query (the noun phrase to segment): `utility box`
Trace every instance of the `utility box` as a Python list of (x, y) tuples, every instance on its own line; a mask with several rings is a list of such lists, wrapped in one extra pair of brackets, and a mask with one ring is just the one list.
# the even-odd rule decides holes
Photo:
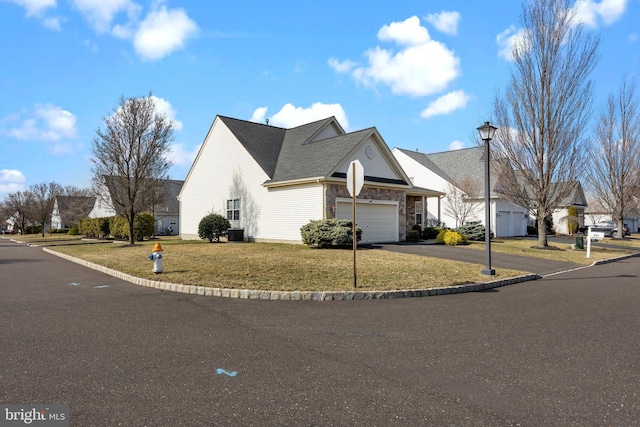
[(576, 236), (576, 245), (575, 243), (576, 248), (581, 250), (584, 249), (584, 236)]
[(228, 242), (244, 242), (244, 229), (236, 228), (232, 228), (227, 230), (227, 236)]

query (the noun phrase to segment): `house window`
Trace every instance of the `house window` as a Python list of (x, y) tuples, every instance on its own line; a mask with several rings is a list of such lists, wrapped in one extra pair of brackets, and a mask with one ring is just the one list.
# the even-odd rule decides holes
[(417, 202), (415, 202), (415, 224), (418, 225), (422, 225), (423, 223), (423, 205), (421, 201)]
[(240, 219), (240, 199), (230, 199), (232, 200), (227, 200), (227, 219), (231, 221), (239, 221)]

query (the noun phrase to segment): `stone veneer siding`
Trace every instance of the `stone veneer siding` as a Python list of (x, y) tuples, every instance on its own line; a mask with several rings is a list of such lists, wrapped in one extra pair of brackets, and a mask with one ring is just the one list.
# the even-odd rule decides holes
[[(379, 200), (398, 201), (399, 240), (404, 241), (406, 236), (407, 222), (407, 216), (406, 201), (407, 197), (405, 191), (364, 186), (357, 198), (359, 200)], [(336, 198), (351, 198), (346, 185), (332, 184), (325, 185), (325, 215), (326, 219), (335, 218), (336, 212)]]
[[(407, 221), (406, 222), (406, 232), (408, 233), (416, 223), (416, 210), (415, 208), (416, 202), (422, 202), (422, 196), (407, 196), (406, 199), (407, 203), (406, 212)], [(423, 216), (424, 219), (424, 213)]]

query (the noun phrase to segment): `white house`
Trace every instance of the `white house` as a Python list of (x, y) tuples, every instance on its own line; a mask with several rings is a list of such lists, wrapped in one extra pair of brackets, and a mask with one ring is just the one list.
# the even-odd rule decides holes
[[(420, 187), (427, 185), (435, 190), (445, 193), (451, 193), (451, 188), (464, 192), (460, 183), (469, 180), (478, 183), (478, 193), (473, 201), (477, 206), (465, 222), (478, 220), (485, 224), (484, 194), (484, 176), (485, 172), (484, 153), (484, 147), (479, 147), (428, 154), (397, 148), (392, 151), (397, 160), (415, 185)], [(527, 227), (529, 220), (529, 214), (527, 209), (516, 205), (508, 201), (501, 195), (495, 191), (497, 180), (498, 167), (492, 159), (490, 186), (491, 184), (490, 201), (491, 229), (496, 237), (522, 236), (527, 234)], [(439, 204), (437, 199), (431, 198), (427, 200), (428, 219), (440, 218), (446, 227), (455, 227), (462, 224), (456, 224), (456, 220), (452, 213), (447, 210), (447, 197), (453, 197), (449, 194), (443, 196)]]
[(72, 218), (77, 220), (88, 217), (89, 213), (93, 210), (96, 202), (96, 197), (84, 196), (55, 196), (54, 207), (52, 212), (51, 223), (51, 228), (56, 229), (67, 228), (77, 224), (69, 224), (65, 222), (65, 219)]
[(300, 228), (311, 220), (334, 218), (350, 219), (352, 214), (351, 201), (346, 185), (346, 173), (351, 161), (358, 159), (364, 167), (364, 186), (357, 200), (357, 225), (363, 229), (362, 242), (400, 241), (424, 213), (415, 211), (416, 201), (439, 196), (439, 192), (413, 186), (375, 127), (347, 134), (334, 117), (288, 129), (245, 121), (222, 116), (216, 116), (180, 191), (180, 234), (183, 239), (198, 239), (198, 224), (208, 213), (219, 213), (231, 220), (233, 228), (243, 228), (245, 240), (301, 243)]
[[(177, 198), (184, 182), (179, 180), (164, 180), (162, 187), (162, 198), (158, 203), (150, 207), (149, 212), (155, 217), (155, 234), (180, 234), (179, 225), (179, 204)], [(89, 218), (99, 218), (113, 216), (117, 214), (117, 212), (112, 201), (111, 192), (116, 181), (113, 177), (105, 176), (104, 183), (99, 190), (102, 195), (96, 198), (95, 203), (88, 215)]]

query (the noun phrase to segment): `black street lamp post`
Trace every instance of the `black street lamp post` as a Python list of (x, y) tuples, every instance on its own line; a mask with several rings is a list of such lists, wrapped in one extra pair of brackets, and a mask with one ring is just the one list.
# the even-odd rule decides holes
[(482, 271), (482, 275), (495, 275), (495, 271), (491, 266), (491, 231), (490, 192), (490, 142), (493, 138), (495, 132), (498, 128), (490, 124), (490, 122), (485, 122), (485, 124), (477, 128), (484, 143), (485, 177), (485, 240), (486, 262), (486, 267)]

